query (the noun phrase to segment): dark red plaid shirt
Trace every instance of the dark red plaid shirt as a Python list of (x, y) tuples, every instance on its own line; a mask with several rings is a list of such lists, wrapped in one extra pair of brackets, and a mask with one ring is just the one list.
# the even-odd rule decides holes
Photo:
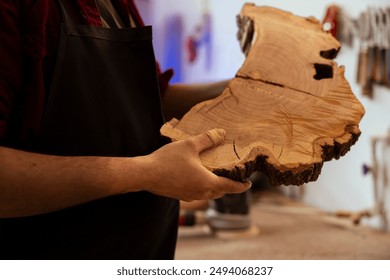
[[(39, 127), (44, 108), (46, 94), (54, 68), (59, 39), (61, 17), (57, 1), (53, 0), (0, 0), (0, 144), (23, 147), (33, 139)], [(77, 23), (101, 26), (101, 20), (97, 9), (94, 0), (68, 0), (74, 2), (75, 15), (78, 15)], [(143, 22), (137, 10), (133, 0), (111, 0), (126, 26), (130, 26), (129, 13), (138, 26), (144, 26)], [(160, 74), (160, 89), (164, 92), (172, 75), (171, 71)]]

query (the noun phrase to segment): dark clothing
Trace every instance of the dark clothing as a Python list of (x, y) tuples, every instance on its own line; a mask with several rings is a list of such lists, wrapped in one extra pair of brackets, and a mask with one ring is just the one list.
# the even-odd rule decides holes
[[(29, 148), (32, 139), (36, 136), (44, 110), (46, 96), (51, 80), (57, 54), (60, 32), (61, 14), (56, 0), (1, 0), (0, 5), (0, 145), (4, 145), (22, 148)], [(100, 17), (94, 0), (69, 0), (72, 4), (76, 23), (98, 26), (102, 25)], [(131, 14), (137, 26), (144, 26), (143, 22), (137, 10), (133, 0), (111, 0), (126, 26), (130, 26), (129, 14)], [(164, 93), (173, 72), (169, 70), (159, 75), (160, 91)]]
[[(158, 130), (163, 122), (156, 69), (151, 40), (151, 27), (117, 29), (107, 29), (92, 25), (80, 25), (68, 0), (59, 0), (64, 6), (65, 21), (61, 33), (56, 63), (50, 81), (46, 86), (47, 97), (41, 119), (40, 126), (29, 145), (32, 150), (57, 155), (137, 156), (150, 153), (162, 145)], [(139, 192), (109, 197), (51, 213), (22, 218), (0, 219), (0, 259), (173, 259), (176, 241), (178, 217), (178, 201), (144, 192)]]

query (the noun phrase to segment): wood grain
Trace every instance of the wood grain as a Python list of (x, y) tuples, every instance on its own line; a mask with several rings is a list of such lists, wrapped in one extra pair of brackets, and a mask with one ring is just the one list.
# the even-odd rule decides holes
[(340, 48), (339, 42), (329, 33), (324, 31), (319, 21), (311, 17), (305, 18), (284, 11), (269, 7), (258, 7), (251, 4), (244, 4), (238, 22), (245, 22), (246, 29), (250, 30), (247, 23), (249, 18), (253, 25), (254, 34), (240, 34), (239, 38), (251, 41), (249, 47), (247, 42), (240, 42), (248, 56), (236, 76), (220, 96), (196, 105), (180, 120), (172, 119), (161, 128), (161, 133), (175, 141), (199, 134), (215, 128), (223, 128), (226, 132), (225, 141), (220, 145), (201, 154), (201, 160), (205, 166), (216, 174), (237, 180), (243, 180), (256, 170), (264, 173), (272, 185), (300, 185), (318, 178), (324, 162), (345, 155), (360, 136), (359, 123), (365, 112), (363, 107), (352, 92), (349, 84), (344, 76), (344, 67), (338, 65), (333, 60)]

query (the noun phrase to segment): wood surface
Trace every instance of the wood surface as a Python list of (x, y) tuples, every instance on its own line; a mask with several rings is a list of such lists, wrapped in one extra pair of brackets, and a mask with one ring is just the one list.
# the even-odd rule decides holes
[(226, 131), (225, 141), (217, 147), (201, 154), (202, 163), (216, 174), (236, 180), (243, 180), (256, 170), (265, 174), (272, 185), (300, 185), (318, 178), (324, 162), (344, 155), (357, 140), (360, 134), (359, 123), (365, 112), (363, 107), (354, 95), (344, 75), (344, 68), (332, 60), (337, 54), (341, 44), (328, 32), (324, 31), (318, 20), (312, 17), (304, 18), (272, 7), (259, 7), (252, 4), (244, 4), (237, 21), (239, 27), (238, 38), (243, 51), (247, 56), (242, 66), (221, 95), (214, 99), (206, 101), (195, 106), (180, 120), (172, 119), (161, 128), (161, 133), (175, 141), (205, 132), (215, 128), (222, 128)]

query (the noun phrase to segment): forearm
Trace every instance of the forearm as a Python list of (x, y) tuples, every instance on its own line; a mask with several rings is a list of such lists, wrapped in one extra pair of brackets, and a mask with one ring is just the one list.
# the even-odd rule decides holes
[(219, 82), (203, 84), (193, 84), (189, 85), (185, 84), (178, 84), (170, 85), (167, 90), (164, 96), (163, 100), (163, 104), (164, 114), (167, 121), (173, 118), (179, 119), (195, 105), (206, 100), (214, 98), (221, 94), (228, 84), (229, 80), (225, 80)]
[[(143, 183), (143, 173), (141, 169), (139, 158), (82, 157), (66, 157), (52, 156), (26, 152), (0, 147), (0, 189), (0, 217), (13, 217), (33, 215), (58, 210), (104, 197), (127, 192), (140, 190)], [(130, 177), (128, 172), (132, 173)]]

